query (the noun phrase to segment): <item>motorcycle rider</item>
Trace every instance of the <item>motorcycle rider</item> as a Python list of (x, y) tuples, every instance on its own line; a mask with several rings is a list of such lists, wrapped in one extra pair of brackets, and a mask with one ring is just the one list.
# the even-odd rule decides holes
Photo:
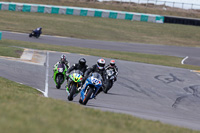
[(67, 76), (66, 80), (68, 80), (69, 76), (69, 73), (74, 70), (80, 70), (83, 74), (82, 76), (84, 77), (84, 73), (85, 73), (88, 68), (88, 66), (86, 64), (86, 59), (84, 58), (80, 58), (78, 63), (73, 64), (67, 71), (66, 74), (66, 78)]
[(61, 63), (64, 64), (67, 69), (69, 68), (69, 63), (66, 59), (66, 56), (65, 55), (61, 55), (60, 59), (61, 60), (54, 65), (54, 69), (55, 69), (57, 65)]
[(33, 31), (36, 36), (42, 34), (42, 27), (38, 27), (40, 28), (37, 28), (34, 30)]
[(86, 79), (88, 78), (90, 73), (92, 72), (96, 72), (100, 74), (102, 76), (103, 82), (102, 80), (103, 85), (102, 86), (97, 93), (95, 97), (102, 91), (102, 87), (104, 87), (106, 76), (105, 64), (105, 60), (103, 59), (98, 59), (96, 64), (94, 65), (85, 72), (85, 76), (82, 81), (82, 86), (84, 84)]
[[(88, 71), (88, 66), (86, 64), (86, 59), (84, 58), (80, 58), (78, 62), (78, 63), (73, 64), (67, 71), (66, 74), (66, 78), (67, 82), (69, 78), (69, 73), (74, 70), (80, 70), (83, 74), (82, 76), (84, 77), (84, 73), (85, 73), (87, 69)], [(77, 89), (79, 90), (82, 88), (80, 87)], [(66, 86), (67, 87), (69, 83), (67, 83)]]
[(118, 80), (117, 79), (118, 72), (118, 68), (115, 63), (115, 60), (111, 60), (109, 65), (106, 66), (105, 69), (108, 70), (112, 69), (114, 72), (115, 76), (114, 77), (114, 81)]
[(70, 73), (71, 71), (76, 70), (80, 70), (83, 74), (84, 77), (84, 74), (88, 68), (88, 66), (86, 64), (86, 59), (84, 58), (80, 58), (78, 63), (73, 64), (67, 71), (66, 75)]

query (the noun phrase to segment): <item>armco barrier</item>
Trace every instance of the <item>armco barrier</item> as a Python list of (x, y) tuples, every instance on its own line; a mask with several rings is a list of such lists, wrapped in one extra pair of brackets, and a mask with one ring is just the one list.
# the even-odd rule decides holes
[(44, 13), (59, 14), (74, 15), (85, 16), (100, 17), (105, 18), (120, 19), (136, 21), (150, 22), (157, 23), (163, 23), (164, 21), (164, 16), (148, 14), (137, 13), (129, 12), (118, 11), (110, 10), (97, 9), (87, 8), (72, 7), (60, 6), (45, 5), (31, 4), (21, 3), (5, 2), (0, 2), (0, 10), (20, 11), (25, 12), (35, 12)]
[(178, 24), (191, 25), (200, 26), (200, 19), (187, 18), (181, 17), (169, 16), (165, 16), (165, 17), (164, 23), (171, 23)]

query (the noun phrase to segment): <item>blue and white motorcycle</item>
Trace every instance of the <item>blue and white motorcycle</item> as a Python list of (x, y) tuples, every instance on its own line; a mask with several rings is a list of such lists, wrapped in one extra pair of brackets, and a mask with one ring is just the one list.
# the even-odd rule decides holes
[(92, 75), (88, 77), (84, 84), (80, 93), (81, 94), (80, 96), (79, 103), (85, 105), (86, 105), (89, 99), (93, 99), (95, 96), (95, 95), (102, 86), (102, 78), (100, 74), (95, 72), (91, 74)]

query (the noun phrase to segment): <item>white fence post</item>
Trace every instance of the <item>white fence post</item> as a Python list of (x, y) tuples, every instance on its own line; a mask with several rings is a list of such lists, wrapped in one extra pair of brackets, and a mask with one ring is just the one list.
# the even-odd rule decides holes
[(147, 0), (146, 6), (147, 8), (148, 4), (149, 0)]

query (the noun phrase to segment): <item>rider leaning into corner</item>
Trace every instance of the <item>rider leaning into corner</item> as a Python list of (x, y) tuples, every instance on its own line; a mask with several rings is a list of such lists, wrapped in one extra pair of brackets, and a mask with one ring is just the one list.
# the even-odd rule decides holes
[(40, 34), (38, 35), (42, 34), (42, 27), (40, 27), (33, 30), (33, 31), (35, 35)]
[(57, 65), (61, 63), (64, 64), (67, 69), (69, 68), (69, 63), (66, 59), (66, 56), (65, 55), (61, 55), (60, 59), (61, 60), (54, 65), (54, 69), (55, 69)]
[(111, 60), (109, 66), (108, 64), (105, 68), (106, 70), (110, 70), (110, 69), (114, 71), (115, 76), (114, 77), (114, 81), (118, 80), (117, 79), (118, 71), (118, 67), (116, 65), (115, 60)]
[[(103, 86), (104, 88), (105, 84), (106, 75), (105, 64), (105, 60), (103, 59), (98, 59), (97, 62), (98, 63), (94, 65), (85, 72), (85, 76), (82, 81), (82, 86), (84, 84), (86, 79), (88, 78), (90, 73), (93, 72), (91, 73), (95, 72), (99, 73), (102, 77), (103, 81), (102, 80)], [(102, 91), (102, 86), (97, 93), (95, 97)]]
[(69, 75), (70, 72), (74, 70), (80, 70), (83, 74), (84, 77), (84, 74), (88, 68), (88, 65), (86, 65), (86, 59), (84, 58), (80, 58), (78, 62), (78, 63), (73, 64), (67, 71), (66, 75)]
[[(84, 74), (82, 76), (84, 77), (85, 72), (88, 70), (88, 65), (86, 65), (86, 59), (84, 58), (80, 58), (78, 62), (78, 63), (73, 64), (67, 71), (66, 74), (66, 78), (67, 76), (66, 80), (70, 79), (69, 78), (69, 73), (74, 70), (79, 70)], [(79, 89), (81, 89), (80, 87)]]

